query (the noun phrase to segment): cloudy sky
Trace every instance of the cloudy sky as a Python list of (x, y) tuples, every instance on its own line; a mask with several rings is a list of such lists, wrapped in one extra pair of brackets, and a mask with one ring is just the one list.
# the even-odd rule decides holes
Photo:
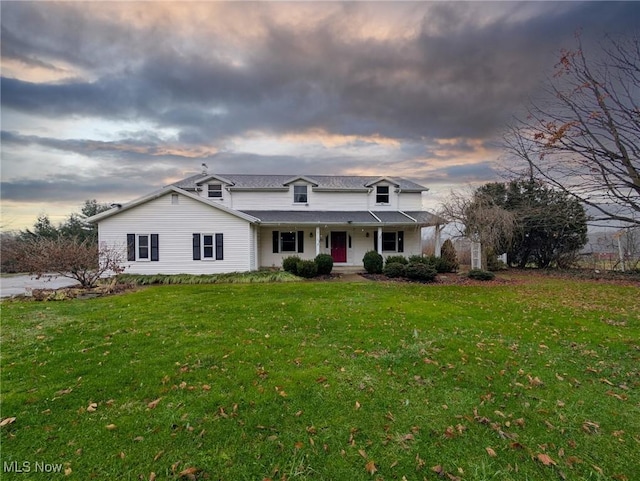
[(380, 175), (408, 177), (432, 189), (427, 202), (433, 206), (453, 188), (500, 179), (500, 137), (506, 122), (519, 113), (551, 74), (561, 48), (573, 48), (578, 29), (587, 48), (606, 34), (621, 34), (640, 25), (640, 3), (632, 2), (296, 2), (71, 2), (65, 3), (1, 1), (1, 121), (2, 229), (19, 229), (31, 225), (39, 213), (46, 213), (57, 223), (91, 197), (106, 203), (128, 201), (200, 170), (201, 162), (208, 164), (210, 172), (237, 173)]

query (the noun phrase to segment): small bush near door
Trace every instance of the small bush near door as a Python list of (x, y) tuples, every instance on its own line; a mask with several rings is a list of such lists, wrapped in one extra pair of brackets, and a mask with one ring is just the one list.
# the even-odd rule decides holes
[(292, 274), (297, 275), (297, 266), (298, 264), (301, 260), (299, 256), (290, 256), (283, 259), (283, 270)]
[(363, 262), (365, 270), (370, 274), (378, 274), (382, 273), (383, 267), (383, 257), (377, 251), (371, 250), (366, 253), (363, 258)]
[(331, 255), (327, 254), (320, 254), (316, 256), (314, 261), (317, 266), (317, 275), (328, 275), (331, 273), (333, 266), (333, 259)]
[(304, 278), (312, 278), (318, 275), (318, 266), (314, 261), (310, 260), (300, 260), (297, 265), (297, 275)]

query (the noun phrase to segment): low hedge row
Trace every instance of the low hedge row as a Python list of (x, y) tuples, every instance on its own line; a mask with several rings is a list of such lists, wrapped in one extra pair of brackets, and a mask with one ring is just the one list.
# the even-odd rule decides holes
[(329, 275), (333, 268), (333, 258), (328, 254), (320, 254), (313, 260), (303, 260), (298, 256), (290, 256), (283, 259), (283, 270), (300, 277), (311, 278), (321, 275)]

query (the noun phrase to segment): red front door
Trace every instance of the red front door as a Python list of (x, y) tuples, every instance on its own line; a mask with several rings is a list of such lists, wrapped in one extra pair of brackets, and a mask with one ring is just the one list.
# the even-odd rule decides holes
[(343, 263), (347, 261), (347, 232), (331, 232), (331, 255), (334, 262), (339, 263)]

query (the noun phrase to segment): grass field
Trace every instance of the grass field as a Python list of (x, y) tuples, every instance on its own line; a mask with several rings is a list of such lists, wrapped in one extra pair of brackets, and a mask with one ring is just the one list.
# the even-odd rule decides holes
[(359, 480), (635, 480), (640, 479), (640, 311), (639, 286), (540, 278), (488, 286), (445, 286), (416, 284), (315, 282), (239, 285), (157, 286), (111, 297), (57, 302), (3, 302), (2, 307), (1, 439), (2, 479), (148, 480), (159, 479), (262, 480), (266, 479)]

